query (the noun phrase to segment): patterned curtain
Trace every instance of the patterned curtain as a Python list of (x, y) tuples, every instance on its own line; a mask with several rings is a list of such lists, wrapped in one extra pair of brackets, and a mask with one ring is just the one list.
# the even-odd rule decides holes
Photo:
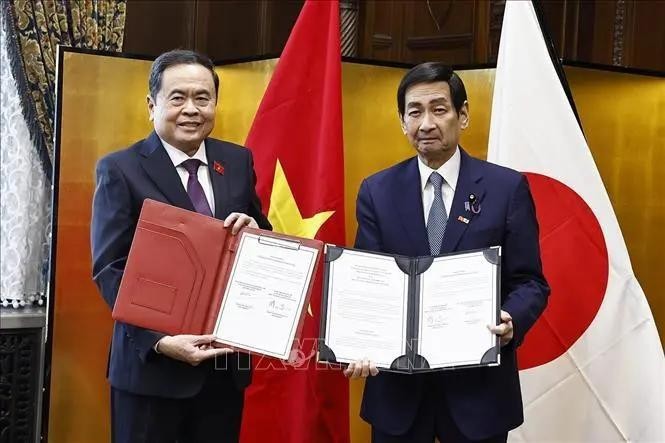
[(0, 188), (1, 192), (0, 231), (0, 305), (19, 307), (36, 302), (43, 303), (46, 290), (50, 241), (50, 183), (52, 172), (55, 106), (55, 74), (58, 44), (81, 48), (121, 52), (124, 30), (126, 0), (113, 1), (89, 0), (0, 0), (2, 16), (0, 34), (1, 105), (0, 110)]
[(79, 48), (113, 51), (122, 51), (126, 11), (126, 0), (2, 0), (8, 37), (8, 49), (13, 71), (21, 97), (22, 111), (30, 129), (30, 133), (46, 176), (50, 180), (52, 172), (54, 120), (55, 110), (55, 74), (58, 44)]

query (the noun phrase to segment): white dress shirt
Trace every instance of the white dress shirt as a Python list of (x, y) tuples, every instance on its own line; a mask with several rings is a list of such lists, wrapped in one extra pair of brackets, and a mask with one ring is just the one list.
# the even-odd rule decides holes
[(169, 144), (160, 138), (163, 145), (175, 168), (179, 175), (183, 186), (186, 192), (189, 174), (182, 164), (185, 161), (193, 158), (200, 160), (203, 164), (198, 168), (197, 177), (202, 187), (212, 213), (214, 216), (215, 212), (214, 194), (208, 167), (208, 162), (205, 147), (205, 143), (203, 140), (200, 146), (196, 153), (190, 157), (182, 151)]
[(445, 209), (450, 218), (450, 212), (459, 175), (461, 161), (461, 157), (459, 147), (457, 147), (452, 157), (439, 168), (435, 170), (424, 164), (422, 160), (418, 156), (418, 166), (420, 175), (423, 206), (424, 220), (426, 226), (428, 217), (434, 198), (434, 190), (432, 184), (428, 181), (431, 174), (436, 171), (443, 177), (444, 181), (442, 185), (442, 193)]

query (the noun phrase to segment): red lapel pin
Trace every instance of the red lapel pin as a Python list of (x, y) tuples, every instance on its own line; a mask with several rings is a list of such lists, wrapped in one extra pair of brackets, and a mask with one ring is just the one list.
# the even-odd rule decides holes
[(214, 161), (213, 164), (213, 169), (218, 173), (222, 175), (224, 174), (224, 167), (220, 162), (216, 161)]

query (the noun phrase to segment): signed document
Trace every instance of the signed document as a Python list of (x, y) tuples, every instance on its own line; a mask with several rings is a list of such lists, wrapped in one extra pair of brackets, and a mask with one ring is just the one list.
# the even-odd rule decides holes
[(323, 243), (317, 240), (297, 237), (245, 226), (236, 236), (226, 229), (223, 221), (157, 201), (145, 199), (113, 311), (114, 320), (170, 335), (187, 334), (215, 334), (221, 345), (287, 360), (297, 355), (292, 350), (299, 345), (301, 332), (312, 289), (313, 276), (323, 249)]
[(428, 269), (418, 276), (420, 282), (418, 343), (418, 354), (426, 360), (431, 368), (440, 368), (478, 364), (487, 350), (496, 346), (496, 336), (487, 329), (487, 325), (493, 325), (497, 323), (498, 281), (497, 266), (487, 260), (483, 251), (470, 253), (436, 257)]
[(410, 258), (356, 250), (327, 245), (326, 252), (321, 336), (319, 346), (319, 361), (334, 363), (348, 363), (367, 358), (384, 370), (408, 373), (475, 366), (498, 365), (500, 361), (500, 348), (498, 338), (486, 328), (497, 323), (499, 317), (500, 247), (431, 257)]
[(285, 360), (289, 359), (296, 334), (307, 300), (308, 291), (318, 256), (318, 250), (301, 243), (245, 232), (239, 242), (213, 333), (221, 343), (244, 350)]
[(330, 348), (335, 350), (338, 362), (349, 363), (363, 357), (369, 358), (380, 367), (389, 367), (396, 358), (404, 354), (407, 335), (408, 276), (399, 269), (393, 257), (350, 250), (346, 250), (330, 267), (326, 329), (326, 342)]

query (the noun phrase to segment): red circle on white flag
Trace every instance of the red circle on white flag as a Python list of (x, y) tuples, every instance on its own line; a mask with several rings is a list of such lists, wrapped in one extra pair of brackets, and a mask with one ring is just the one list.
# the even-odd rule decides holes
[(605, 294), (608, 280), (608, 256), (606, 244), (599, 222), (585, 201), (573, 189), (550, 177), (532, 173), (524, 173), (528, 180), (535, 203), (540, 232), (540, 243), (543, 271), (551, 289), (547, 308), (527, 335), (525, 340), (518, 350), (519, 369), (526, 369), (542, 365), (557, 358), (570, 348), (591, 324), (599, 309)]

